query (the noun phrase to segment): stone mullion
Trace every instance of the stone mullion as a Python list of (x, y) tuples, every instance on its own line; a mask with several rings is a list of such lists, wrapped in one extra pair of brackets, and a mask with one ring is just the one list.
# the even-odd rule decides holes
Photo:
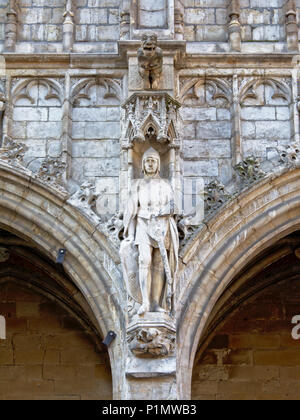
[(73, 48), (74, 40), (74, 30), (75, 26), (74, 21), (74, 5), (72, 4), (72, 0), (66, 0), (66, 9), (64, 13), (63, 32), (63, 51), (67, 52), (71, 52)]
[(238, 78), (237, 74), (235, 74), (232, 81), (233, 85), (232, 86), (233, 92), (231, 110), (232, 132), (232, 162), (234, 166), (242, 160), (242, 151), (241, 128), (241, 112), (239, 96), (239, 91)]
[(7, 18), (5, 32), (5, 36), (4, 51), (13, 52), (15, 51), (15, 48), (17, 40), (18, 20), (18, 12), (17, 5), (15, 1), (16, 0), (10, 0), (9, 3), (9, 9), (7, 13)]
[(130, 38), (130, 0), (122, 0), (121, 10), (120, 15), (120, 40), (126, 40)]
[(11, 75), (10, 74), (6, 74), (6, 103), (5, 110), (3, 118), (3, 138), (6, 136), (12, 137), (13, 112), (13, 99), (11, 95), (12, 83)]
[(236, 52), (240, 52), (241, 50), (241, 35), (240, 12), (240, 4), (239, 0), (230, 0), (228, 6), (228, 14), (229, 18), (228, 29), (228, 37), (230, 48), (231, 51)]
[(286, 35), (287, 47), (288, 51), (298, 51), (299, 49), (299, 41), (298, 30), (299, 30), (297, 22), (297, 14), (296, 10), (295, 1), (293, 0), (288, 0), (286, 4), (286, 11), (285, 15), (286, 19)]
[(72, 107), (70, 101), (71, 84), (71, 80), (69, 72), (67, 72), (65, 78), (65, 88), (62, 115), (62, 160), (66, 165), (66, 172), (65, 174), (66, 180), (70, 179), (71, 174), (72, 154), (72, 115), (71, 117)]
[(298, 68), (297, 68), (293, 70), (292, 75), (292, 98), (290, 108), (291, 106), (291, 114), (292, 136), (293, 142), (297, 144), (298, 145), (300, 144), (299, 125), (300, 120), (299, 119), (299, 114), (298, 99), (299, 101), (298, 92)]

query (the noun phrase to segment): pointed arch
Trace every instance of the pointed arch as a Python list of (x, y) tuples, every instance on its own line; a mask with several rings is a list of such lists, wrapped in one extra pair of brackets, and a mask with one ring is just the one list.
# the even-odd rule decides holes
[[(68, 194), (54, 189), (40, 182), (35, 176), (16, 167), (11, 167), (0, 161), (0, 227), (13, 233), (22, 238), (29, 240), (45, 255), (55, 262), (59, 248), (65, 248), (66, 254), (63, 265), (65, 272), (79, 289), (86, 300), (97, 322), (100, 333), (104, 338), (110, 329), (117, 333), (117, 339), (113, 346), (110, 346), (109, 351), (112, 368), (114, 386), (120, 385), (125, 369), (120, 369), (120, 352), (124, 351), (125, 318), (122, 309), (125, 293), (119, 268), (119, 256), (98, 228), (75, 208), (67, 202)], [(120, 389), (115, 388), (115, 398), (119, 398)], [(119, 369), (114, 368), (117, 362)]]
[(230, 202), (194, 235), (193, 240), (184, 249), (181, 255), (181, 266), (177, 288), (178, 292), (177, 301), (178, 343), (182, 343), (178, 350), (178, 360), (180, 391), (180, 398), (190, 398), (189, 392), (193, 365), (198, 343), (203, 332), (210, 314), (219, 298), (235, 276), (254, 258), (267, 247), (300, 227), (300, 167), (289, 170), (285, 169), (273, 174), (255, 185)]

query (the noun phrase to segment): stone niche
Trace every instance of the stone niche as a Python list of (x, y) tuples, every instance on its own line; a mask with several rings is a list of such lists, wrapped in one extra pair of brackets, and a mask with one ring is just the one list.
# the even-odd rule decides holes
[[(160, 153), (161, 163), (160, 177), (169, 179), (176, 195), (181, 193), (181, 161), (180, 156), (181, 144), (179, 132), (179, 123), (180, 125), (179, 113), (180, 103), (175, 100), (165, 92), (159, 91), (146, 91), (133, 94), (123, 105), (124, 118), (123, 133), (121, 141), (122, 155), (121, 164), (120, 187), (120, 206), (122, 210), (126, 204), (132, 180), (137, 179), (142, 177), (142, 157), (145, 151), (151, 146)], [(178, 206), (180, 206), (181, 199), (178, 197)]]

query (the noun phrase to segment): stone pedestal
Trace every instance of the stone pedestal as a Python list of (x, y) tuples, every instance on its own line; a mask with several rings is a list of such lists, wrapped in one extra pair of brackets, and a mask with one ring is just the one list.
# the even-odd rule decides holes
[[(151, 312), (142, 317), (137, 315), (133, 317), (127, 328), (128, 353), (126, 371), (126, 375), (128, 382), (130, 397), (134, 399), (135, 390), (139, 388), (139, 384), (144, 383), (149, 385), (149, 391), (145, 390), (144, 399), (155, 399), (160, 395), (159, 399), (176, 399), (176, 332), (174, 320), (164, 313), (155, 313)], [(150, 383), (155, 388), (155, 392), (151, 391)]]

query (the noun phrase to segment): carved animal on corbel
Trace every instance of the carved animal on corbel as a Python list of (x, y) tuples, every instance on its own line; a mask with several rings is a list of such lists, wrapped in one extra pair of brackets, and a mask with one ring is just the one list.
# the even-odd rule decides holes
[(142, 37), (142, 46), (138, 50), (137, 54), (138, 58), (139, 74), (143, 79), (145, 84), (144, 89), (159, 89), (159, 81), (162, 73), (163, 61), (163, 52), (161, 48), (157, 44), (157, 35), (153, 33), (145, 33)]

